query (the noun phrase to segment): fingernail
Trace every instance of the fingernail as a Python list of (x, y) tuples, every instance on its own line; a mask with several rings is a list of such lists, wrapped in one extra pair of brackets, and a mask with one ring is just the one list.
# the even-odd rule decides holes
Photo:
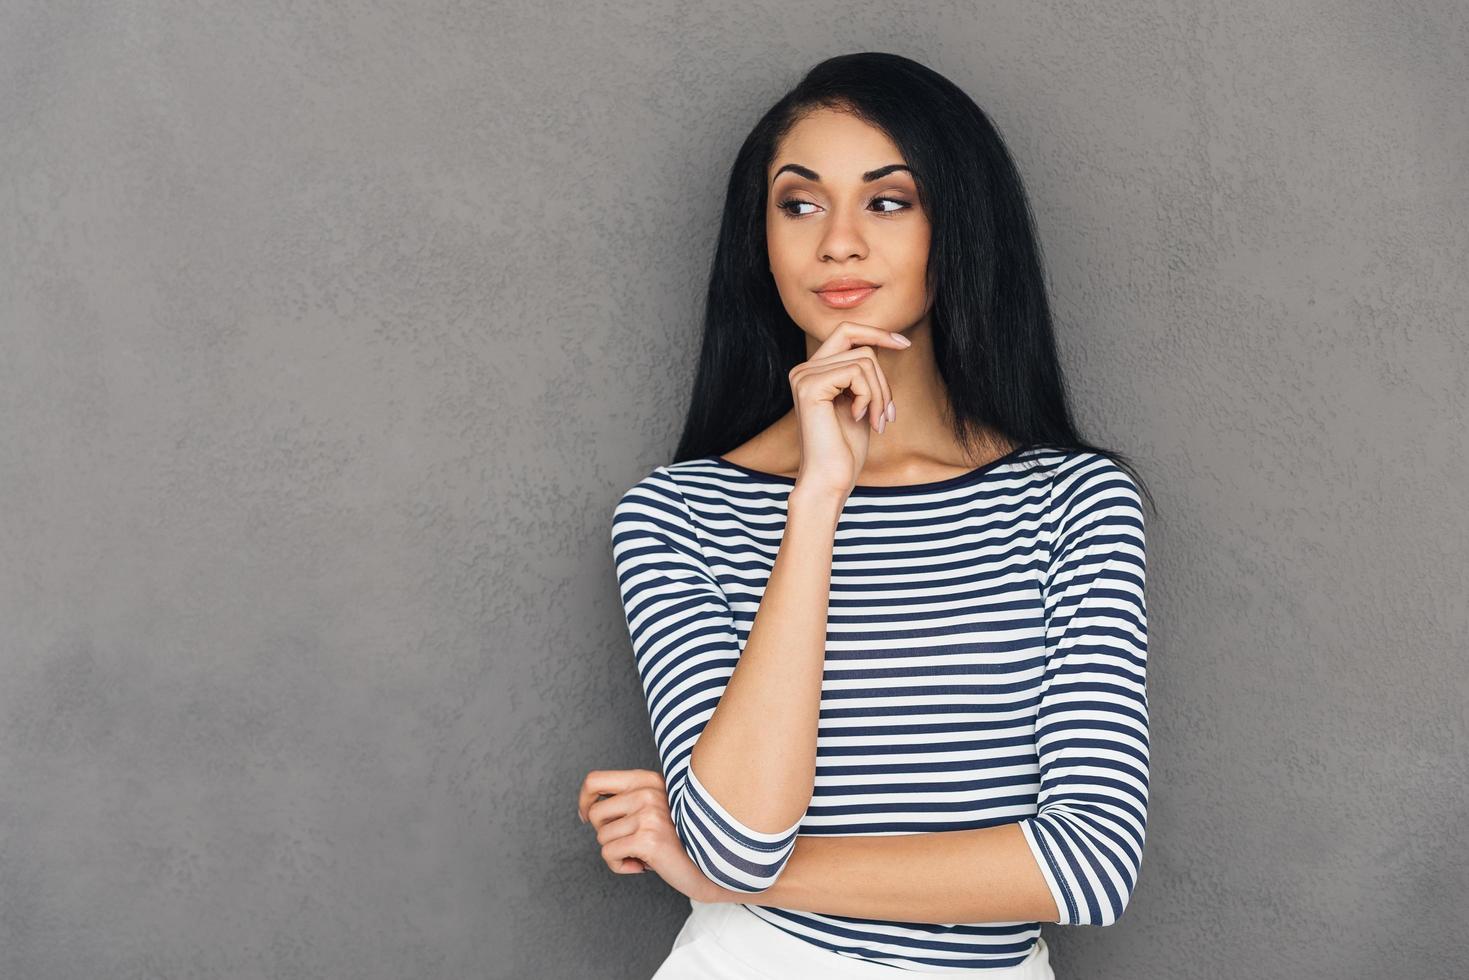
[(881, 414), (878, 419), (878, 429), (879, 433), (883, 433), (887, 422), (887, 418), (885, 414)]
[(890, 400), (887, 404), (886, 409), (886, 414), (889, 421), (895, 421), (896, 415), (896, 410), (894, 402)]
[(894, 333), (893, 335), (896, 340), (906, 347), (911, 346), (912, 342), (902, 334)]

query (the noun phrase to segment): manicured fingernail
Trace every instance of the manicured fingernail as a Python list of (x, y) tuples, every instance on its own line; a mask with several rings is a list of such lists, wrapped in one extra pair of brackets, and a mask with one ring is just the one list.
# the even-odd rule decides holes
[(884, 433), (887, 421), (886, 414), (880, 414), (878, 417), (878, 429), (879, 433)]
[(886, 409), (886, 414), (889, 421), (895, 421), (896, 415), (896, 410), (894, 402), (890, 400), (887, 404)]
[(893, 337), (904, 346), (907, 347), (911, 346), (912, 342), (902, 334), (894, 333)]

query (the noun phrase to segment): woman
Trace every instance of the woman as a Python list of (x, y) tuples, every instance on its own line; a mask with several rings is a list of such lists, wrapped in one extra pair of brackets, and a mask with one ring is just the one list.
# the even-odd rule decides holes
[(1040, 923), (1111, 925), (1122, 913), (1138, 880), (1146, 824), (1149, 752), (1141, 483), (1112, 453), (1083, 442), (1073, 426), (1056, 353), (1039, 252), (1021, 182), (1000, 137), (977, 105), (944, 77), (905, 57), (867, 52), (823, 61), (757, 123), (734, 163), (707, 297), (703, 345), (690, 409), (675, 462), (657, 467), (620, 498), (611, 537), (621, 594), (662, 770), (597, 770), (584, 780), (577, 805), (615, 873), (654, 872), (689, 898), (692, 911), (656, 979), (892, 976), (891, 968), (1012, 979), (1053, 977)]

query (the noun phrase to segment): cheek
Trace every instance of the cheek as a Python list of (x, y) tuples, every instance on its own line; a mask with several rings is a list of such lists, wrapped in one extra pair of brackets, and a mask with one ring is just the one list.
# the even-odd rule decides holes
[(909, 289), (920, 304), (924, 304), (928, 275), (928, 232), (924, 231), (922, 235), (915, 235), (909, 245), (905, 258), (905, 278), (909, 285)]
[(929, 254), (930, 236), (927, 226), (923, 225), (915, 228), (905, 247), (905, 256), (910, 270), (918, 270), (921, 274), (926, 268)]
[(902, 290), (905, 302), (923, 304), (925, 295), (928, 258), (928, 240), (925, 236), (917, 236), (905, 243), (901, 251), (901, 276), (904, 286)]
[(766, 237), (767, 251), (770, 266), (777, 283), (783, 286), (793, 272), (789, 250), (783, 236), (777, 232), (769, 232)]

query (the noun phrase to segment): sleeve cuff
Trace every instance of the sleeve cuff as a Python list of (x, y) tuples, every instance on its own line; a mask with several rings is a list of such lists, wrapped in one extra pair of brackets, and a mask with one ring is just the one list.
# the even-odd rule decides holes
[(1033, 818), (1028, 818), (1018, 822), (1036, 862), (1040, 869), (1059, 912), (1058, 924), (1069, 924), (1074, 922), (1076, 917), (1070, 896), (1063, 887), (1062, 880), (1058, 875), (1057, 865), (1050, 848)]
[(766, 889), (774, 883), (793, 851), (801, 819), (785, 830), (774, 832), (758, 831), (741, 822), (722, 806), (699, 780), (690, 764), (687, 770), (685, 790), (676, 819), (684, 826), (692, 856), (708, 877), (733, 891), (756, 892)]

